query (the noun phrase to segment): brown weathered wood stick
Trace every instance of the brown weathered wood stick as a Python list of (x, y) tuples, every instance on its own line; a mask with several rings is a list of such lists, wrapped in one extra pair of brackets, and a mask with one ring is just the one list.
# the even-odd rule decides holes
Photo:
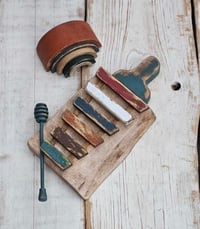
[(79, 159), (83, 157), (88, 154), (88, 153), (84, 147), (83, 147), (79, 144), (66, 133), (59, 127), (56, 127), (51, 133), (54, 138), (66, 149), (70, 152), (77, 158)]
[(66, 110), (63, 115), (62, 117), (65, 122), (67, 123), (77, 132), (83, 137), (90, 143), (95, 147), (102, 143), (103, 143), (104, 140), (103, 139), (98, 133), (91, 129), (86, 126), (86, 124), (81, 121), (75, 114), (68, 110)]

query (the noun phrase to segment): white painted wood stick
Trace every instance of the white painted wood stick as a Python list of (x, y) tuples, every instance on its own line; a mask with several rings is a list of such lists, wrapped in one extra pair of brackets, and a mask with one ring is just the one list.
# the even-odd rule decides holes
[(126, 123), (130, 122), (133, 118), (132, 115), (123, 108), (120, 105), (113, 101), (105, 94), (93, 84), (89, 82), (87, 83), (86, 89), (87, 93), (91, 96), (104, 107), (118, 119), (123, 122)]

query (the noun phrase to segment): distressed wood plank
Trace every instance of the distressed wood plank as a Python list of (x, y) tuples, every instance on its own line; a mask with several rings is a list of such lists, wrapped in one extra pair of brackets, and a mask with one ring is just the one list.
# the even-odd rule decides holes
[[(33, 98), (31, 105), (33, 109), (35, 103), (40, 102), (44, 102), (48, 105), (49, 111), (49, 118), (65, 103), (66, 99), (71, 97), (75, 93), (76, 93), (80, 86), (80, 79), (81, 75), (80, 72), (74, 72), (73, 76), (66, 80), (64, 77), (58, 77), (57, 75), (50, 72), (46, 72), (36, 52), (36, 47), (39, 40), (45, 33), (55, 26), (67, 21), (74, 20), (84, 20), (85, 6), (84, 0), (71, 0), (67, 1), (63, 0), (36, 0), (34, 32), (35, 34), (33, 51), (35, 54), (34, 59), (32, 59), (32, 63), (34, 66), (34, 91), (32, 92)], [(30, 159), (34, 161), (34, 168), (32, 172), (34, 175), (33, 186), (33, 211), (32, 224), (34, 229), (59, 229), (66, 225), (70, 229), (80, 229), (84, 228), (83, 218), (84, 216), (84, 207), (82, 199), (68, 186), (63, 182), (57, 178), (57, 175), (45, 166), (46, 190), (47, 190), (48, 200), (45, 205), (41, 205), (37, 200), (39, 181), (39, 161), (37, 157)], [(27, 114), (30, 121), (26, 123), (28, 129), (29, 123), (35, 123), (31, 109), (30, 107)], [(29, 73), (26, 74), (26, 86), (29, 81)], [(36, 132), (39, 126), (35, 126), (35, 129), (30, 127), (32, 131)], [(51, 143), (60, 150), (62, 146)], [(26, 97), (31, 93), (27, 92), (24, 96)], [(71, 160), (68, 154), (64, 152), (67, 157)], [(31, 135), (27, 134), (26, 139)], [(46, 135), (44, 140), (48, 140)]]
[[(0, 103), (0, 123), (1, 127), (0, 134), (1, 135), (0, 142), (1, 146), (0, 153), (0, 229), (16, 228), (16, 225), (22, 225), (22, 228), (32, 228), (34, 211), (33, 206), (34, 190), (34, 161), (33, 157), (29, 155), (26, 145), (24, 144), (27, 140), (27, 136), (34, 133), (34, 125), (30, 120), (29, 111), (32, 111), (34, 96), (33, 97), (34, 87), (34, 42), (35, 36), (34, 32), (35, 24), (35, 18), (34, 13), (35, 5), (35, 1), (24, 2), (20, 1), (2, 0), (0, 3), (0, 79), (0, 92), (1, 96)], [(27, 81), (29, 85), (27, 88)]]
[(85, 123), (80, 120), (74, 113), (69, 110), (66, 110), (63, 115), (62, 117), (64, 121), (68, 124), (83, 137), (90, 143), (95, 147), (102, 143), (103, 143), (104, 140), (103, 139), (98, 133), (91, 129), (87, 127)]
[[(194, 40), (191, 22), (191, 10), (190, 1), (158, 1), (138, 1), (132, 0), (120, 1), (107, 0), (109, 1), (88, 1), (87, 19), (103, 44), (95, 65), (90, 68), (84, 68), (82, 80), (84, 86), (100, 66), (104, 66), (109, 72), (114, 72), (119, 69), (129, 69), (135, 67), (147, 54), (157, 56), (161, 62), (161, 76), (150, 85), (152, 96), (149, 106), (157, 113), (157, 121), (136, 146), (125, 162), (106, 180), (90, 200), (91, 204), (86, 203), (86, 226), (97, 229), (102, 228), (122, 229), (139, 228), (199, 228), (199, 199), (198, 195), (196, 145), (197, 122), (199, 118), (199, 84), (194, 45)], [(51, 117), (77, 90), (80, 86), (80, 72), (74, 72), (72, 77), (67, 79), (44, 72), (40, 62), (34, 51), (37, 41), (44, 33), (54, 26), (62, 22), (73, 19), (84, 19), (84, 1), (71, 1), (59, 0), (55, 1), (41, 0), (24, 2), (7, 0), (0, 3), (0, 18), (1, 32), (0, 47), (1, 55), (0, 60), (1, 66), (0, 71), (1, 83), (0, 87), (1, 97), (1, 142), (0, 163), (0, 225), (1, 229), (14, 228), (19, 224), (21, 228), (48, 229), (60, 229), (66, 224), (68, 228), (77, 229), (84, 228), (82, 200), (63, 182), (50, 170), (46, 167), (47, 187), (49, 201), (43, 205), (37, 203), (37, 198), (39, 171), (39, 160), (30, 155), (25, 145), (26, 139), (34, 133), (34, 121), (32, 112), (35, 102), (44, 101), (49, 105)], [(171, 85), (176, 81), (181, 82), (181, 87), (179, 91), (171, 91)], [(16, 117), (23, 118), (20, 122), (16, 122)]]
[[(114, 0), (103, 1), (88, 1), (88, 7), (87, 18), (103, 45), (98, 57), (95, 67), (89, 69), (88, 76), (91, 77), (96, 71), (98, 66), (102, 66), (111, 73), (119, 69), (131, 69), (135, 67), (148, 55), (156, 56), (160, 60), (161, 70), (159, 75), (149, 86), (151, 90), (151, 99), (148, 105), (155, 111), (157, 118), (155, 124), (135, 147), (127, 159), (103, 184), (90, 199), (91, 205), (90, 220), (92, 227), (96, 229), (105, 228), (119, 229), (142, 228), (180, 228), (187, 229), (191, 227), (196, 229), (200, 227), (199, 216), (199, 198), (196, 143), (199, 112), (199, 79), (198, 75), (191, 18), (191, 2), (187, 0), (174, 1), (162, 0), (147, 1), (143, 0), (139, 1), (130, 0), (126, 1)], [(179, 91), (173, 91), (171, 86), (174, 82), (178, 82), (182, 85)], [(104, 16), (99, 21), (99, 11)]]
[(41, 145), (40, 148), (45, 154), (47, 156), (58, 166), (63, 170), (67, 169), (68, 168), (72, 165), (70, 161), (56, 148), (52, 146), (49, 142), (44, 141)]
[(55, 128), (51, 134), (52, 134), (54, 138), (70, 152), (77, 158), (79, 159), (87, 155), (88, 154), (85, 148), (83, 147), (70, 137), (67, 133), (63, 132), (61, 128), (60, 127), (56, 127), (58, 128)]
[(149, 108), (147, 104), (144, 103), (142, 99), (137, 96), (120, 82), (102, 68), (100, 68), (97, 72), (96, 74), (98, 78), (111, 88), (118, 94), (127, 102), (134, 108), (139, 112), (142, 112)]
[(98, 112), (88, 103), (82, 98), (81, 97), (77, 97), (75, 101), (74, 100), (74, 105), (80, 110), (88, 117), (104, 130), (104, 131), (110, 135), (114, 134), (115, 133), (120, 130), (115, 125), (104, 117)]

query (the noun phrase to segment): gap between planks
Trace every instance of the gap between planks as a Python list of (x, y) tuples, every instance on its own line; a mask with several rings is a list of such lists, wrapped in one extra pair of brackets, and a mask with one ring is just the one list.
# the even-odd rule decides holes
[(88, 200), (84, 200), (84, 212), (85, 224), (84, 222), (85, 229), (92, 229), (91, 216), (91, 212), (92, 204), (89, 200), (88, 198)]
[[(199, 63), (200, 49), (200, 20), (199, 16), (200, 16), (199, 12), (200, 6), (200, 1), (198, 0), (191, 0), (191, 16), (193, 33), (195, 48), (197, 62), (198, 66), (198, 70), (199, 78), (200, 80), (200, 67)], [(198, 163), (198, 173), (199, 179), (198, 177), (199, 189), (199, 193), (200, 191), (200, 107), (199, 109), (199, 119), (197, 135), (197, 145)]]

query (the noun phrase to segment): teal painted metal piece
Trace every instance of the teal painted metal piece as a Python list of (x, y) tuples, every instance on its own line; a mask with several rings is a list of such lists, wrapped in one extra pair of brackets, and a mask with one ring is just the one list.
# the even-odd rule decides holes
[(43, 142), (40, 147), (40, 148), (45, 154), (47, 156), (57, 164), (60, 168), (64, 170), (65, 169), (69, 168), (72, 164), (70, 160), (65, 157), (60, 151), (49, 143), (50, 142), (43, 141)]
[[(36, 120), (40, 125), (40, 129), (39, 133), (40, 137), (40, 147), (41, 145), (44, 137), (43, 136), (44, 123), (47, 121), (48, 117), (48, 109), (46, 104), (42, 103), (37, 103), (34, 109), (34, 116)], [(40, 183), (41, 181), (39, 192), (38, 200), (43, 202), (47, 200), (47, 195), (44, 183), (44, 155), (42, 151), (40, 149)]]
[(131, 70), (120, 70), (114, 73), (113, 76), (125, 86), (139, 97), (146, 103), (148, 103), (150, 99), (151, 94), (148, 85), (159, 73), (160, 69), (160, 64), (157, 58), (152, 56), (149, 56), (140, 63), (135, 69)]

